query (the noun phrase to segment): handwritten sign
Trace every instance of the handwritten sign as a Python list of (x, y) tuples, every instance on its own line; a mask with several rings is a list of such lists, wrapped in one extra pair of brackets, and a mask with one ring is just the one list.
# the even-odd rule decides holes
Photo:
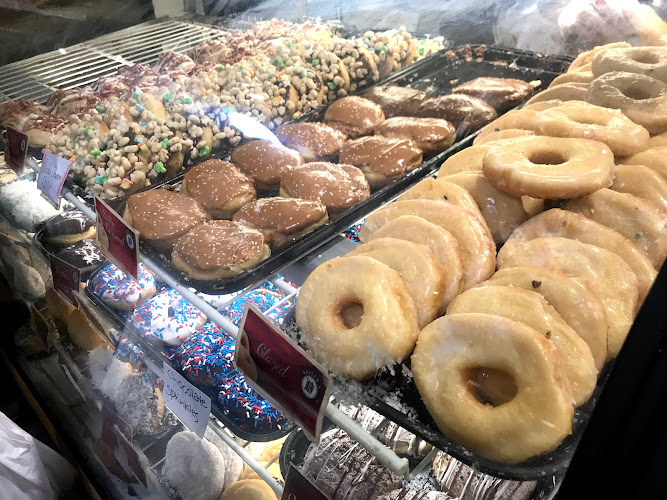
[(73, 294), (80, 289), (81, 275), (81, 271), (74, 266), (53, 255), (49, 255), (50, 262), (53, 280), (53, 288), (60, 293), (71, 303), (76, 306), (78, 303)]
[(45, 196), (49, 200), (58, 208), (60, 205), (60, 194), (72, 162), (46, 151), (43, 156), (41, 169), (37, 179), (37, 187)]
[(5, 161), (8, 166), (18, 173), (22, 172), (27, 154), (28, 148), (28, 136), (7, 126), (6, 132), (5, 155)]
[(209, 420), (211, 405), (210, 397), (200, 391), (189, 382), (170, 366), (165, 362), (163, 362), (164, 376), (164, 385), (162, 395), (163, 400), (166, 405), (190, 430), (196, 433), (199, 437), (203, 438)]
[(239, 330), (239, 337), (236, 343), (235, 360), (238, 367), (244, 374), (247, 382), (258, 390), (263, 396), (294, 421), (298, 422), (311, 441), (318, 442), (325, 408), (328, 403), (331, 384), (331, 379), (323, 368), (262, 314), (254, 305), (247, 303)]
[(328, 500), (328, 497), (325, 495), (302, 474), (294, 465), (290, 465), (282, 495), (280, 500)]
[(96, 214), (97, 240), (105, 257), (126, 274), (138, 279), (138, 232), (126, 223), (123, 218), (97, 196), (95, 202)]

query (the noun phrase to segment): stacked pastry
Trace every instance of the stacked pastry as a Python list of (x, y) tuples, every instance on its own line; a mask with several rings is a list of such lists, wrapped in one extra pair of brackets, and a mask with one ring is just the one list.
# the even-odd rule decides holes
[[(329, 261), (315, 270), (305, 282), (297, 302), (297, 321), (310, 351), (333, 370), (351, 378), (366, 379), (379, 370), (409, 357), (415, 381), (425, 404), (442, 431), (477, 454), (502, 463), (515, 464), (555, 449), (572, 430), (573, 409), (586, 403), (595, 389), (600, 368), (618, 355), (638, 311), (667, 255), (667, 186), (661, 150), (661, 121), (667, 115), (662, 107), (661, 82), (647, 82), (645, 73), (660, 76), (664, 48), (602, 47), (575, 60), (571, 74), (586, 72), (577, 68), (588, 59), (593, 77), (589, 84), (570, 74), (535, 98), (522, 110), (512, 111), (488, 125), (477, 138), (475, 145), (447, 159), (435, 179), (425, 179), (393, 203), (368, 216), (358, 236), (364, 244), (347, 256)], [(442, 257), (459, 253), (459, 268), (446, 263)], [(572, 89), (585, 85), (584, 93), (574, 94)], [(496, 259), (494, 242), (502, 247)], [(424, 327), (433, 317), (447, 314)]]

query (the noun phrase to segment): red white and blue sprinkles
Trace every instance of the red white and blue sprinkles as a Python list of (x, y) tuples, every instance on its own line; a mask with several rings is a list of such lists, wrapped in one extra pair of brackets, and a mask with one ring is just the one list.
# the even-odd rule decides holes
[(134, 280), (132, 277), (125, 274), (112, 264), (109, 264), (101, 270), (97, 272), (90, 284), (92, 291), (106, 303), (112, 306), (117, 303), (135, 304), (143, 299), (150, 293), (154, 293), (156, 281), (153, 275), (140, 263), (138, 267), (138, 280)]

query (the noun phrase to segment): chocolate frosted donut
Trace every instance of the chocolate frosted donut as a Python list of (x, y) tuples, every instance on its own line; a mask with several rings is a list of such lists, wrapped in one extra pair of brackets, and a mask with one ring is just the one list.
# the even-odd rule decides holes
[(282, 176), (280, 192), (281, 196), (291, 198), (299, 198), (321, 202), (327, 207), (327, 211), (331, 216), (341, 213), (370, 196), (370, 186), (363, 173), (357, 167), (343, 164), (338, 165), (325, 162), (315, 162), (293, 167)]
[(305, 161), (315, 161), (319, 160), (323, 161), (336, 159), (340, 149), (346, 138), (345, 134), (326, 125), (321, 123), (307, 123), (303, 122), (283, 125), (277, 128), (275, 133), (279, 140), (286, 146), (299, 152), (303, 157)]
[(375, 134), (390, 138), (411, 140), (420, 149), (424, 152), (439, 151), (443, 150), (450, 146), (456, 140), (456, 131), (453, 125), (445, 120), (436, 118), (396, 117), (385, 120), (375, 127)]
[(255, 198), (256, 194), (253, 181), (231, 163), (224, 161), (213, 159), (204, 162), (189, 170), (184, 176), (181, 188), (181, 192), (190, 196), (199, 202), (214, 218), (229, 219), (241, 207)]
[(303, 157), (297, 152), (282, 145), (263, 140), (254, 140), (236, 149), (232, 153), (231, 160), (241, 171), (254, 180), (256, 189), (263, 191), (270, 191), (277, 190), (280, 185), (280, 176), (285, 169), (295, 165), (303, 164)]
[(237, 275), (270, 256), (270, 251), (261, 232), (233, 221), (218, 220), (205, 222), (191, 229), (176, 242), (172, 254), (172, 262), (174, 266), (193, 278), (201, 280), (216, 280)]
[(329, 106), (324, 117), (324, 122), (333, 127), (345, 133), (351, 138), (355, 138), (372, 133), (374, 126), (383, 121), (385, 117), (381, 107), (377, 104), (369, 100), (355, 96), (350, 96), (338, 100)]
[(162, 189), (158, 189), (134, 194), (129, 199), (124, 214), (124, 219), (132, 226), (139, 231), (141, 238), (150, 241), (156, 248), (167, 250), (171, 248), (179, 237), (195, 226), (211, 218), (198, 201), (186, 195)]
[(458, 129), (473, 131), (478, 129), (497, 118), (497, 113), (494, 108), (484, 101), (478, 98), (469, 96), (465, 94), (452, 94), (428, 99), (421, 104), (416, 113), (418, 117), (428, 117), (445, 119), (450, 122)]
[(326, 222), (328, 218), (326, 207), (321, 202), (294, 198), (271, 197), (256, 200), (246, 205), (234, 215), (233, 220), (259, 230), (263, 233), (267, 242), (274, 248), (278, 248), (298, 239)]
[(402, 139), (392, 139), (380, 136), (366, 136), (358, 139), (347, 141), (340, 152), (340, 162), (360, 168), (372, 189), (377, 189), (385, 186), (421, 165), (422, 161), (422, 152), (411, 141)]
[(386, 118), (398, 116), (411, 116), (416, 112), (420, 105), (426, 98), (426, 93), (415, 89), (393, 85), (380, 85), (372, 88), (362, 95), (363, 97), (381, 106)]
[(464, 94), (484, 100), (495, 109), (499, 112), (505, 111), (521, 103), (525, 98), (534, 88), (530, 83), (516, 79), (485, 77), (480, 77), (464, 83), (452, 89), (452, 93)]
[(58, 258), (80, 269), (83, 274), (91, 271), (98, 265), (102, 263), (105, 259), (95, 240), (91, 239), (86, 239), (78, 241), (74, 244), (63, 249), (56, 254)]
[(96, 232), (95, 223), (80, 211), (76, 210), (71, 210), (56, 216), (45, 222), (43, 233), (48, 243), (58, 245), (71, 245), (81, 240), (95, 237)]

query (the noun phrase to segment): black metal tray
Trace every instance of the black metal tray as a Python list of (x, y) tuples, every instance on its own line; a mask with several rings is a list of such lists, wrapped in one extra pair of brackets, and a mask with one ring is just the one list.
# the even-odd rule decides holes
[[(111, 308), (94, 293), (91, 286), (86, 286), (85, 291), (86, 296), (122, 331), (128, 333), (129, 339), (141, 349), (146, 357), (158, 366), (162, 367), (162, 362), (165, 362), (180, 373), (182, 373), (178, 368), (163, 352), (158, 342), (154, 344), (143, 335), (133, 329), (129, 317), (132, 311), (120, 311)], [(240, 427), (236, 422), (225, 415), (224, 407), (217, 402), (218, 391), (214, 388), (197, 386), (199, 390), (207, 394), (211, 399), (211, 413), (227, 427), (238, 437), (247, 441), (260, 442), (269, 442), (283, 437), (291, 432), (294, 428), (294, 424), (290, 423), (281, 429), (268, 432), (258, 432), (254, 433)], [(95, 278), (96, 274), (104, 268), (106, 264), (99, 267), (92, 272), (88, 281), (87, 285)]]
[[(481, 472), (503, 479), (524, 480), (538, 479), (555, 475), (567, 468), (592, 412), (612, 368), (613, 362), (608, 363), (599, 374), (597, 386), (591, 398), (583, 405), (575, 409), (573, 420), (572, 431), (556, 449), (551, 452), (515, 465), (507, 465), (491, 461), (479, 456), (447, 437), (441, 432), (424, 404), (413, 378), (409, 358), (390, 372), (385, 370), (372, 379), (364, 382), (353, 381), (335, 376), (335, 386), (341, 398), (364, 404), (394, 422), (443, 451)], [(295, 319), (295, 307), (285, 315), (282, 330), (299, 342), (300, 334)]]

